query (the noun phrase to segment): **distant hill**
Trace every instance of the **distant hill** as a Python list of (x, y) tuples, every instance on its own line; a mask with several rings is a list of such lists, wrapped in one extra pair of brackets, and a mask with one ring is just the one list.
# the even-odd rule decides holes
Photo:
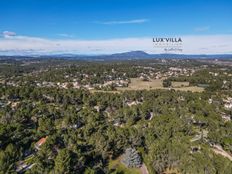
[(24, 55), (4, 56), (0, 56), (0, 59), (13, 58), (22, 58), (26, 59), (31, 58), (64, 58), (71, 59), (90, 60), (121, 60), (140, 59), (146, 59), (157, 58), (166, 59), (164, 58), (171, 59), (232, 59), (232, 54), (228, 54), (208, 55), (196, 55), (176, 54), (149, 54), (143, 51), (132, 51), (128, 52), (118, 53), (106, 55), (88, 55), (68, 54), (61, 54), (41, 55)]
[(109, 56), (109, 57), (116, 58), (151, 58), (153, 55), (147, 53), (143, 51), (132, 51), (130, 52), (118, 53), (110, 55)]

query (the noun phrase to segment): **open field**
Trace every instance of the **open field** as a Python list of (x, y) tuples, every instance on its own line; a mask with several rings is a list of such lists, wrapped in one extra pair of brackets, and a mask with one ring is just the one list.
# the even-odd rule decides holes
[(185, 91), (198, 92), (203, 92), (204, 90), (204, 88), (195, 86), (190, 86), (188, 87), (175, 88), (171, 88), (173, 89), (181, 91)]
[(172, 87), (176, 88), (185, 87), (189, 87), (189, 82), (172, 82)]
[[(143, 90), (160, 89), (169, 89), (169, 88), (164, 88), (162, 84), (163, 79), (153, 79), (149, 81), (143, 81), (139, 78), (131, 78), (131, 82), (128, 87), (121, 88), (117, 88), (118, 91), (133, 90)], [(175, 86), (171, 88), (172, 89), (184, 91), (200, 92), (204, 91), (204, 88), (199, 87), (195, 86), (188, 86), (189, 84), (189, 82), (172, 82), (172, 85)]]
[(117, 88), (117, 90), (141, 90), (148, 89), (146, 90), (153, 89), (161, 89), (162, 87), (162, 80), (160, 79), (156, 79), (149, 81), (143, 81), (139, 78), (131, 78), (131, 82), (128, 87), (121, 88)]

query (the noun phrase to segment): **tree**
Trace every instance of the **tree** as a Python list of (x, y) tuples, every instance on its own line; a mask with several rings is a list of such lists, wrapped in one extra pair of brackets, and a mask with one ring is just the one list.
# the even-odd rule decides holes
[(141, 167), (142, 161), (141, 162), (141, 158), (140, 156), (136, 150), (137, 149), (131, 148), (127, 148), (123, 156), (122, 163), (128, 167), (131, 168), (137, 168)]
[(94, 174), (97, 173), (93, 170), (95, 169), (88, 168), (84, 171), (84, 174)]
[(49, 134), (54, 128), (54, 123), (52, 119), (51, 118), (43, 117), (41, 118), (39, 118), (38, 125), (39, 125), (38, 130), (42, 132), (43, 133)]
[(0, 151), (0, 173), (1, 174), (1, 172), (6, 173), (10, 173), (14, 171), (14, 163), (16, 160), (18, 156), (18, 152), (15, 146), (11, 144), (10, 144), (6, 147), (5, 151)]
[(166, 88), (171, 86), (172, 84), (170, 80), (166, 79), (164, 80), (163, 81), (163, 87), (167, 87)]
[(71, 171), (71, 156), (70, 151), (66, 149), (61, 149), (63, 150), (60, 150), (56, 158), (55, 159), (55, 168), (54, 168), (56, 173), (61, 173), (65, 174), (66, 173), (70, 173)]

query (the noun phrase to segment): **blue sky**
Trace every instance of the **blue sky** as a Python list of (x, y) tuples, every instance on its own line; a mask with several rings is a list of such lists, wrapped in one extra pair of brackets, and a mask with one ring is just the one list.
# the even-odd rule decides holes
[[(60, 40), (58, 41), (67, 40), (71, 41), (82, 40), (88, 41), (136, 38), (168, 37), (175, 36), (196, 36), (200, 38), (207, 36), (228, 36), (232, 35), (232, 0), (0, 0), (0, 30), (2, 37), (0, 41), (9, 40), (9, 36), (20, 36), (19, 38), (28, 40), (30, 37), (34, 39), (46, 39), (49, 41)], [(5, 49), (2, 48), (0, 43), (0, 51)], [(20, 50), (14, 45), (11, 46), (17, 48), (13, 48)]]

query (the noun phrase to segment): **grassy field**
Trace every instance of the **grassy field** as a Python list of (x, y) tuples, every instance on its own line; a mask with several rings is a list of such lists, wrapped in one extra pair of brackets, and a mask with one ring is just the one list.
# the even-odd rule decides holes
[(139, 90), (148, 89), (146, 90), (153, 89), (160, 89), (162, 86), (162, 80), (160, 79), (156, 79), (149, 81), (143, 81), (139, 78), (131, 78), (131, 82), (128, 87), (121, 88), (117, 88), (117, 90)]
[(189, 87), (189, 82), (172, 82), (172, 87), (176, 88), (185, 87)]
[[(167, 89), (169, 88), (164, 88), (162, 84), (163, 79), (153, 79), (149, 81), (143, 81), (139, 78), (131, 78), (131, 82), (128, 87), (121, 88), (117, 88), (118, 91), (133, 90), (143, 90), (160, 89)], [(189, 82), (172, 82), (172, 89), (184, 91), (200, 92), (204, 91), (204, 88), (199, 87), (195, 86), (189, 86)]]
[(109, 162), (109, 169), (115, 169), (115, 174), (117, 170), (117, 173), (130, 174), (140, 174), (140, 169), (134, 168), (128, 168), (123, 165), (120, 161), (120, 158), (116, 158), (118, 159), (112, 160)]
[[(116, 94), (117, 93), (118, 93), (129, 90), (145, 90), (162, 89), (170, 89), (170, 88), (164, 88), (162, 84), (163, 83), (163, 79), (153, 79), (149, 81), (144, 81), (139, 78), (131, 78), (131, 82), (128, 87), (116, 87), (117, 91), (113, 91), (95, 90), (91, 90), (89, 91), (93, 93), (97, 92), (112, 93)], [(171, 89), (177, 90), (182, 91), (203, 92), (204, 90), (204, 88), (195, 86), (189, 86), (189, 82), (172, 82), (172, 86)]]

